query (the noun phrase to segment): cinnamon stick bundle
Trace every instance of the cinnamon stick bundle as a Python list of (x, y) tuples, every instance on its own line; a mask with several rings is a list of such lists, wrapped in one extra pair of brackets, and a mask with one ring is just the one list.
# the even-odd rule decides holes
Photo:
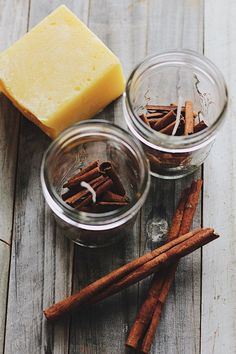
[(80, 211), (92, 212), (99, 213), (113, 210), (129, 204), (129, 199), (127, 198), (125, 190), (121, 181), (115, 171), (113, 164), (109, 161), (100, 162), (96, 160), (84, 168), (78, 173), (69, 179), (62, 187), (69, 189), (61, 196), (64, 202)]
[[(155, 130), (167, 135), (172, 135), (176, 122), (176, 112), (178, 108), (176, 104), (170, 104), (169, 106), (161, 105), (146, 105), (145, 108), (147, 111), (147, 113), (143, 113), (139, 116), (142, 121), (150, 127)], [(191, 100), (187, 100), (184, 106), (181, 107), (181, 117), (178, 128), (175, 135), (190, 135), (203, 130), (207, 128), (207, 124), (203, 121), (196, 124), (194, 118), (199, 114), (193, 110), (193, 104)]]
[(209, 228), (198, 229), (177, 238), (135, 260), (112, 272), (89, 285), (75, 294), (59, 302), (44, 310), (44, 314), (48, 320), (58, 319), (57, 318), (74, 310), (78, 310), (89, 304), (99, 301), (143, 279), (155, 271), (176, 261), (180, 258), (192, 252), (198, 248), (206, 244), (219, 237), (219, 236), (215, 234), (213, 229)]
[[(161, 315), (162, 310), (172, 284), (174, 280), (175, 274), (178, 265), (177, 263), (169, 267), (169, 269), (155, 274), (149, 289), (146, 299), (140, 309), (127, 339), (126, 344), (128, 346), (137, 349), (140, 340), (144, 337), (141, 347), (141, 349), (144, 353), (148, 353), (150, 349)], [(175, 239), (179, 236), (184, 234), (189, 231), (192, 224), (194, 214), (197, 206), (202, 184), (202, 180), (192, 182), (191, 187), (183, 192), (169, 231), (168, 236), (168, 241)]]

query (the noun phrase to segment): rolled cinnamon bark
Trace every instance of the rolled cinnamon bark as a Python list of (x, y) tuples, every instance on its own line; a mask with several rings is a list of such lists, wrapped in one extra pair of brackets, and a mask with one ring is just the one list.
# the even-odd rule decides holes
[(73, 177), (65, 184), (62, 186), (65, 188), (71, 188), (75, 186), (81, 182), (82, 181), (88, 182), (100, 176), (101, 174), (99, 167), (95, 167), (94, 169), (90, 170), (85, 173), (81, 175), (80, 174)]
[(194, 133), (200, 132), (201, 131), (207, 128), (208, 127), (206, 123), (204, 121), (200, 121), (199, 123), (194, 126)]
[(193, 109), (193, 105), (192, 101), (186, 101), (185, 104), (185, 123), (184, 134), (187, 135), (192, 134), (194, 131), (194, 120)]
[(86, 304), (96, 302), (118, 292), (123, 289), (135, 283), (161, 268), (170, 264), (200, 247), (219, 237), (218, 235), (214, 234), (214, 230), (210, 228), (206, 228), (204, 229), (198, 229), (169, 242), (161, 247), (135, 260), (112, 272), (89, 285), (77, 293), (59, 302), (44, 310), (44, 314), (48, 320), (56, 319), (65, 314), (76, 309), (78, 310)]
[(173, 130), (175, 126), (175, 121), (174, 121), (168, 125), (160, 130), (159, 132), (167, 135), (172, 135)]
[(114, 192), (123, 196), (125, 195), (125, 190), (122, 183), (119, 178), (117, 174), (115, 172), (112, 164), (108, 161), (106, 162), (104, 162), (99, 165), (99, 170), (109, 176), (110, 178), (113, 182), (113, 188)]
[(153, 111), (165, 111), (169, 112), (167, 111), (177, 110), (177, 105), (171, 105), (167, 106), (163, 105), (146, 105), (145, 107), (149, 112), (149, 110), (151, 111), (155, 110)]
[[(87, 189), (84, 189), (66, 199), (65, 202), (71, 205), (72, 205), (86, 196), (90, 193)], [(91, 187), (94, 189), (95, 189), (99, 186), (105, 182), (110, 178), (105, 176), (101, 175), (103, 176), (100, 176), (91, 181), (90, 182)]]
[[(161, 312), (173, 282), (178, 263), (176, 263), (163, 272), (156, 273), (151, 284), (146, 298), (140, 309), (125, 344), (133, 348), (137, 348), (140, 340), (144, 335), (145, 331), (147, 331), (145, 338), (145, 343), (144, 348), (146, 349), (151, 347), (153, 337), (154, 337), (157, 325), (161, 316)], [(182, 192), (180, 201), (174, 216), (172, 222), (168, 235), (168, 241), (172, 240), (185, 233), (185, 232), (189, 232), (197, 205), (202, 185), (202, 180), (192, 182), (191, 187)], [(155, 312), (155, 317), (153, 317)]]
[(156, 113), (152, 113), (146, 114), (146, 117), (150, 123), (150, 118), (159, 118), (159, 119), (165, 115), (163, 112), (154, 112)]
[(154, 309), (154, 311), (151, 318), (151, 321), (145, 334), (143, 341), (142, 340), (141, 350), (143, 353), (148, 354), (151, 348), (155, 333), (161, 317), (162, 310), (167, 298), (170, 289), (174, 280), (175, 276), (175, 274), (178, 264), (173, 264), (168, 270), (166, 274), (166, 279), (164, 283), (164, 285), (161, 291), (157, 300), (157, 303)]
[[(100, 197), (100, 196), (111, 188), (113, 184), (113, 182), (110, 178), (106, 178), (104, 182), (97, 187), (95, 189), (97, 198)], [(92, 194), (90, 193), (85, 199), (74, 205), (76, 209), (80, 210), (82, 208), (86, 206), (90, 203), (92, 202)]]
[(129, 201), (127, 197), (125, 196), (120, 195), (112, 192), (111, 191), (107, 191), (104, 195), (101, 200), (101, 202), (113, 202), (128, 203)]
[(176, 117), (176, 113), (175, 115), (174, 111), (171, 111), (169, 112), (162, 118), (157, 121), (153, 128), (154, 129), (158, 131), (160, 131), (164, 128), (168, 126), (170, 124), (174, 122), (175, 122)]
[(149, 120), (147, 118), (146, 114), (142, 114), (139, 116), (143, 122), (149, 126), (150, 126)]

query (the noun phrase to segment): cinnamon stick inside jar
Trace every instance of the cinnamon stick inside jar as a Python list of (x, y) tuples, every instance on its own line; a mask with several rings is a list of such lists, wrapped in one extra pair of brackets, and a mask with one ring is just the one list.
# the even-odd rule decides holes
[[(139, 117), (148, 127), (158, 133), (170, 136), (189, 136), (207, 129), (207, 125), (202, 119), (199, 123), (199, 112), (193, 111), (193, 102), (190, 100), (186, 100), (184, 106), (178, 106), (175, 102), (168, 105), (149, 104), (145, 106), (146, 112), (141, 114)], [(163, 169), (167, 169), (174, 170), (175, 168), (179, 168), (183, 169), (191, 165), (192, 158), (192, 154), (188, 152), (182, 153), (175, 152), (169, 153), (153, 148), (147, 147), (146, 151), (151, 167), (151, 171), (159, 173)]]
[(103, 212), (110, 211), (129, 205), (129, 199), (127, 195), (122, 182), (116, 171), (115, 167), (111, 161), (103, 161), (95, 160), (87, 166), (83, 168), (76, 174), (69, 179), (62, 187), (69, 189), (64, 193), (62, 195), (62, 199), (70, 206), (80, 211), (93, 212)]
[(173, 132), (176, 125), (177, 124), (176, 131), (175, 135), (189, 135), (194, 134), (207, 128), (207, 124), (203, 121), (197, 123), (195, 119), (198, 113), (193, 110), (193, 102), (190, 100), (186, 100), (185, 106), (180, 107), (180, 120), (177, 122), (176, 119), (177, 111), (178, 107), (177, 104), (163, 105), (154, 104), (145, 106), (146, 113), (140, 114), (139, 118), (147, 125), (152, 129), (157, 131), (163, 134), (169, 135), (173, 135)]

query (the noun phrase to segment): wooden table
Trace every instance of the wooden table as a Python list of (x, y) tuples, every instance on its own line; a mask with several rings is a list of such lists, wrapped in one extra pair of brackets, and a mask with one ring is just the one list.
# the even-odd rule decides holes
[[(60, 354), (65, 353), (96, 354), (117, 354), (127, 352), (124, 345), (128, 330), (133, 322), (138, 307), (145, 295), (149, 280), (132, 287), (105, 301), (83, 314), (73, 316), (71, 321), (58, 322), (55, 326), (48, 325), (43, 317), (42, 309), (73, 292), (95, 279), (142, 254), (155, 245), (150, 242), (151, 237), (146, 228), (147, 221), (155, 221), (161, 203), (167, 220), (171, 219), (180, 191), (191, 182), (193, 176), (174, 182), (169, 181), (153, 180), (148, 200), (136, 224), (133, 236), (117, 245), (103, 250), (81, 249), (68, 241), (57, 227), (52, 216), (44, 202), (40, 186), (39, 173), (42, 156), (50, 141), (40, 130), (25, 119), (18, 112), (5, 98), (0, 96), (0, 164), (1, 168), (0, 191), (1, 196), (0, 213), (0, 353), (11, 354)], [(230, 92), (227, 120), (205, 165), (195, 176), (204, 175), (204, 191), (193, 225), (213, 226), (222, 235), (221, 239), (207, 246), (182, 260), (178, 270), (175, 283), (169, 296), (151, 353), (182, 354), (236, 354), (236, 218), (236, 127), (235, 120), (236, 104), (234, 100), (236, 93), (236, 48), (235, 44), (236, 26), (236, 2), (232, 0), (106, 0), (69, 0), (64, 1), (121, 59), (127, 77), (134, 65), (148, 54), (171, 48), (188, 48), (203, 53), (215, 62), (224, 73)], [(52, 0), (0, 0), (0, 50), (5, 49), (59, 5), (60, 1)], [(100, 116), (125, 127), (121, 99), (110, 106)]]

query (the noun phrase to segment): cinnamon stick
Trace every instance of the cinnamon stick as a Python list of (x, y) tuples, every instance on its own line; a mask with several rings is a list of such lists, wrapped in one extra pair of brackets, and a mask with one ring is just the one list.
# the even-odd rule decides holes
[(185, 104), (185, 125), (184, 134), (187, 135), (192, 134), (194, 131), (194, 123), (193, 106), (192, 101), (186, 101)]
[(115, 172), (112, 164), (108, 161), (109, 162), (104, 162), (99, 165), (99, 170), (104, 173), (108, 175), (113, 182), (113, 190), (114, 192), (123, 196), (125, 195), (125, 190), (121, 181), (117, 174)]
[(129, 200), (128, 199), (126, 196), (124, 196), (114, 193), (110, 191), (107, 191), (102, 198), (101, 202), (113, 202), (128, 203)]
[[(65, 201), (67, 204), (72, 205), (84, 197), (89, 194), (89, 191), (86, 189), (84, 189), (66, 199)], [(108, 180), (108, 177), (102, 175), (92, 181), (90, 181), (90, 184), (93, 189), (97, 188), (97, 187), (103, 183)]]
[(101, 173), (99, 167), (96, 167), (92, 169), (87, 171), (81, 175), (82, 174), (79, 174), (71, 178), (68, 182), (63, 185), (64, 188), (70, 188), (75, 186), (81, 182), (82, 181), (88, 182), (101, 175)]
[(145, 107), (148, 111), (150, 110), (154, 111), (152, 110), (159, 111), (168, 111), (177, 110), (177, 106), (171, 105), (167, 106), (163, 105), (146, 105)]
[(170, 264), (200, 247), (210, 242), (218, 237), (211, 228), (207, 228), (203, 229), (198, 229), (171, 241), (159, 248), (152, 251), (101, 278), (75, 294), (50, 307), (43, 311), (47, 319), (55, 319), (75, 309), (79, 309), (85, 304), (94, 300), (99, 300), (116, 293), (125, 288), (148, 276), (162, 267)]
[(143, 122), (149, 126), (150, 126), (149, 121), (147, 118), (148, 117), (144, 114), (142, 114), (139, 116)]
[[(170, 267), (166, 272), (160, 272), (155, 274), (147, 295), (146, 299), (140, 309), (125, 344), (133, 348), (137, 348), (139, 342), (147, 329), (144, 348), (150, 347), (161, 315), (161, 311), (164, 304), (173, 281), (178, 264), (176, 263)], [(189, 232), (200, 193), (202, 184), (202, 180), (192, 182), (191, 187), (182, 192), (180, 201), (174, 216), (172, 222), (168, 235), (168, 240), (170, 241), (183, 234), (182, 231)], [(154, 318), (151, 318), (153, 314)]]
[(77, 177), (79, 177), (83, 175), (97, 167), (99, 162), (100, 161), (96, 160), (92, 162), (87, 166), (83, 168), (78, 172), (80, 173), (78, 173), (67, 181), (63, 186), (64, 188), (68, 187), (66, 186)]
[(206, 123), (204, 121), (200, 121), (199, 123), (194, 126), (194, 133), (200, 132), (201, 131), (207, 128), (208, 127)]
[(167, 126), (160, 130), (159, 132), (167, 135), (172, 135), (173, 130), (175, 125), (175, 121), (174, 121)]
[[(96, 187), (95, 192), (96, 190), (96, 196), (97, 198), (107, 191), (113, 185), (113, 181), (109, 178), (107, 178), (103, 183)], [(79, 210), (80, 209), (92, 202), (92, 194), (90, 193), (86, 198), (78, 203), (75, 203), (75, 208)]]
[(154, 129), (158, 131), (160, 131), (164, 128), (166, 127), (173, 122), (175, 122), (176, 116), (174, 112), (175, 111), (169, 111), (164, 117), (158, 120), (154, 126)]
[(154, 129), (155, 124), (161, 119), (159, 118), (152, 118), (148, 120), (149, 124), (152, 129)]
[(155, 307), (153, 315), (152, 313), (151, 321), (149, 324), (148, 328), (145, 335), (141, 346), (141, 350), (143, 353), (148, 354), (151, 348), (155, 333), (161, 317), (162, 310), (167, 298), (168, 294), (173, 282), (175, 277), (175, 273), (178, 265), (176, 264), (175, 264), (167, 271), (166, 276), (165, 285), (163, 286), (163, 290), (160, 293), (157, 301), (157, 305)]
[(137, 349), (140, 340), (143, 336), (149, 324), (155, 310), (158, 300), (157, 294), (159, 294), (165, 281), (166, 271), (161, 272), (161, 271), (157, 273), (156, 272), (152, 280), (148, 294), (148, 301), (146, 299), (141, 306), (137, 315), (134, 323), (129, 333), (128, 337), (126, 341), (126, 345), (132, 348)]
[(164, 116), (165, 114), (162, 112), (156, 112), (154, 113), (150, 113), (146, 114), (146, 118), (150, 121), (150, 118), (159, 118)]
[(161, 156), (157, 156), (149, 153), (146, 153), (151, 165), (153, 169), (158, 168), (161, 166), (166, 167), (175, 167), (179, 166), (185, 162), (187, 160), (188, 156), (186, 153), (186, 156), (178, 156), (177, 154), (173, 155), (169, 154), (169, 156), (165, 155)]

